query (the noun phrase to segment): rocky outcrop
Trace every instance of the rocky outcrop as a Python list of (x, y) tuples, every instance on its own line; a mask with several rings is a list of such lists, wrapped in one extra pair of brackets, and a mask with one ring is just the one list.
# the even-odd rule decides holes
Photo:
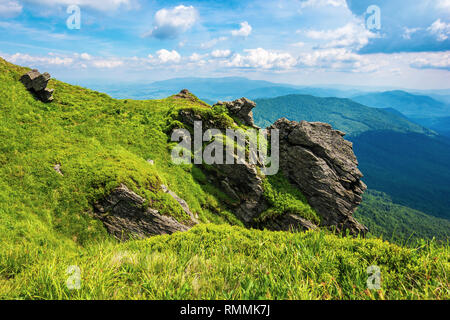
[(224, 105), (228, 110), (230, 115), (245, 125), (253, 127), (256, 127), (254, 123), (252, 110), (256, 105), (256, 103), (246, 98), (241, 98), (230, 102), (224, 102), (218, 101), (213, 107), (213, 108), (220, 105)]
[(173, 98), (178, 99), (183, 99), (203, 105), (207, 107), (209, 107), (209, 105), (199, 99), (194, 95), (187, 89), (183, 89), (177, 94), (172, 96)]
[[(301, 123), (280, 119), (267, 129), (278, 129), (280, 137), (280, 168), (293, 185), (297, 186), (307, 199), (309, 204), (321, 217), (321, 226), (336, 228), (339, 231), (349, 230), (352, 234), (366, 233), (367, 228), (359, 223), (351, 216), (362, 199), (362, 195), (366, 187), (361, 180), (362, 175), (357, 167), (358, 163), (352, 149), (352, 143), (343, 139), (344, 133), (334, 129), (328, 124), (302, 121)], [(236, 201), (233, 210), (239, 219), (249, 226), (256, 226), (276, 230), (307, 230), (317, 228), (315, 224), (294, 214), (287, 213), (261, 222), (259, 218), (269, 206), (264, 196), (262, 176), (258, 174), (261, 164), (256, 165), (245, 162), (241, 164), (214, 164), (206, 170), (211, 177), (211, 181), (215, 182), (223, 191)], [(255, 127), (251, 110), (255, 107), (255, 103), (247, 99), (243, 98), (230, 102), (219, 102), (212, 107), (226, 106), (233, 118), (249, 126)], [(225, 129), (211, 117), (204, 119), (192, 109), (188, 108), (179, 112), (179, 120), (189, 126), (193, 126), (194, 121), (202, 121), (203, 129), (216, 128), (221, 130)]]
[(47, 89), (47, 85), (51, 77), (49, 73), (46, 72), (41, 75), (38, 70), (34, 69), (23, 75), (20, 80), (28, 90), (32, 91), (40, 101), (45, 102), (49, 102), (53, 101), (53, 95), (54, 89)]
[(305, 196), (310, 204), (322, 218), (321, 224), (328, 227), (335, 226), (338, 231), (349, 230), (352, 234), (365, 233), (368, 229), (356, 221), (352, 215), (362, 200), (362, 195), (367, 186), (361, 181), (363, 175), (357, 167), (358, 163), (352, 149), (352, 143), (343, 139), (344, 133), (332, 129), (331, 125), (324, 123), (303, 121), (299, 123), (282, 118), (277, 121), (267, 129), (278, 129), (280, 138), (280, 168), (285, 174), (301, 191)]
[(153, 235), (170, 234), (179, 231), (186, 231), (192, 227), (196, 222), (187, 223), (185, 224), (178, 222), (175, 218), (160, 214), (157, 210), (144, 206), (145, 199), (128, 189), (125, 185), (122, 184), (115, 189), (106, 197), (94, 205), (94, 216), (101, 220), (109, 233), (119, 240), (123, 241), (132, 238), (145, 238)]

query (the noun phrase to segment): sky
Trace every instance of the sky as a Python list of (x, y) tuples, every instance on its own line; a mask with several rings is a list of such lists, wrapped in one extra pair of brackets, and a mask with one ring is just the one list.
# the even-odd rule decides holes
[(416, 89), (450, 89), (450, 0), (230, 0), (224, 1), (88, 0), (0, 0), (0, 56), (13, 63), (49, 72), (58, 79), (73, 83), (149, 82), (179, 77), (213, 77), (238, 76), (275, 82), (305, 85), (389, 86)]

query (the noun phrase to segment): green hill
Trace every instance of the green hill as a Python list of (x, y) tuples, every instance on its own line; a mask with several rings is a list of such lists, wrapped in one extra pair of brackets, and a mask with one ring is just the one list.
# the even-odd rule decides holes
[[(207, 181), (201, 170), (193, 165), (173, 165), (170, 160), (170, 150), (166, 132), (170, 115), (179, 108), (201, 108), (204, 113), (229, 119), (226, 114), (212, 114), (212, 110), (197, 100), (169, 98), (149, 101), (115, 100), (104, 94), (52, 80), (48, 86), (55, 89), (54, 102), (45, 104), (35, 99), (18, 80), (28, 70), (0, 60), (0, 299), (291, 299), (449, 299), (448, 281), (450, 248), (446, 245), (423, 241), (414, 248), (403, 247), (376, 239), (359, 239), (330, 234), (322, 230), (300, 233), (274, 232), (245, 229), (228, 208), (225, 195)], [(163, 215), (169, 215), (180, 221), (187, 218), (178, 203), (160, 188), (162, 182), (186, 201), (201, 223), (189, 231), (120, 243), (107, 233), (102, 223), (91, 215), (93, 204), (120, 184), (124, 183)], [(381, 269), (382, 281), (380, 290), (368, 290), (366, 268), (375, 264)], [(66, 284), (71, 277), (71, 266), (80, 271), (80, 290), (70, 290)], [(300, 196), (290, 202), (301, 201)]]
[(268, 99), (256, 99), (257, 107), (254, 111), (255, 123), (262, 127), (266, 127), (281, 117), (286, 117), (291, 120), (320, 121), (330, 123), (333, 127), (343, 131), (352, 136), (368, 131), (375, 130), (392, 130), (402, 132), (414, 132), (428, 134), (432, 134), (431, 131), (409, 121), (403, 117), (382, 109), (370, 108), (348, 99), (336, 98), (323, 98), (306, 95), (289, 95), (280, 97)]

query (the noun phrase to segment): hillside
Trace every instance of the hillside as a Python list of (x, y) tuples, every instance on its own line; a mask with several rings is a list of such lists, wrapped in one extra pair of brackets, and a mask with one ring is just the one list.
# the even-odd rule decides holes
[(367, 107), (348, 99), (334, 98), (323, 98), (306, 95), (289, 95), (268, 99), (256, 99), (257, 107), (254, 112), (255, 114), (255, 121), (259, 126), (264, 127), (269, 125), (277, 119), (284, 116), (292, 120), (321, 121), (329, 123), (336, 128), (345, 132), (350, 136), (354, 136), (366, 131), (379, 130), (392, 130), (402, 132), (414, 132), (428, 134), (432, 134), (431, 131), (409, 121), (403, 117), (396, 115), (389, 111)]
[(430, 239), (434, 238), (441, 241), (447, 241), (450, 237), (450, 220), (437, 218), (413, 209), (393, 203), (392, 198), (385, 193), (371, 190), (367, 190), (362, 203), (355, 213), (355, 217), (360, 221), (367, 225), (371, 234), (389, 241), (402, 244), (409, 243), (413, 243), (418, 239)]
[[(333, 234), (323, 229), (295, 233), (248, 229), (233, 209), (234, 201), (214, 183), (202, 167), (191, 164), (174, 165), (170, 158), (171, 145), (168, 141), (168, 129), (180, 125), (177, 115), (200, 115), (227, 126), (237, 126), (224, 108), (211, 108), (190, 94), (171, 96), (165, 99), (140, 101), (113, 99), (104, 94), (51, 79), (48, 87), (55, 89), (53, 103), (43, 103), (34, 97), (19, 80), (28, 69), (12, 65), (0, 59), (0, 243), (0, 299), (254, 299), (258, 298), (275, 299), (448, 299), (449, 246), (423, 242), (416, 248), (401, 247), (378, 239), (364, 239)], [(185, 208), (185, 203), (200, 223), (188, 231), (142, 239), (129, 238), (121, 243), (100, 220), (111, 217), (111, 212), (102, 213), (100, 206), (122, 184), (126, 184), (134, 198), (142, 199), (142, 206), (131, 209), (133, 213), (158, 211), (158, 216), (184, 223), (192, 219)], [(321, 219), (305, 200), (304, 196), (281, 175), (272, 179), (261, 179), (264, 184), (263, 198), (269, 200), (265, 213), (283, 218), (289, 214), (318, 223)], [(371, 265), (380, 266), (383, 277), (381, 290), (368, 290), (366, 268)], [(77, 266), (82, 274), (80, 290), (71, 290), (66, 286), (68, 266)], [(172, 193), (186, 200), (183, 204)]]

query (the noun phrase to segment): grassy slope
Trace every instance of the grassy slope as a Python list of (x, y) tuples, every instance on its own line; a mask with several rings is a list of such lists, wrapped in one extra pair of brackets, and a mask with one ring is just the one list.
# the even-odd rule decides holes
[[(94, 201), (122, 182), (144, 196), (151, 205), (163, 212), (184, 220), (180, 207), (160, 190), (159, 183), (164, 183), (186, 200), (203, 222), (241, 224), (220, 202), (223, 196), (213, 185), (207, 184), (201, 171), (195, 167), (171, 165), (165, 129), (167, 114), (175, 108), (192, 106), (189, 102), (172, 98), (150, 101), (113, 100), (106, 95), (52, 80), (49, 86), (55, 88), (55, 102), (47, 104), (36, 101), (17, 80), (26, 69), (0, 61), (0, 298), (280, 298), (448, 298), (449, 247), (425, 244), (419, 249), (408, 249), (376, 240), (347, 239), (318, 232), (295, 234), (250, 230), (224, 225), (201, 225), (188, 232), (120, 244), (107, 235), (101, 223), (91, 218), (88, 213)], [(380, 292), (366, 290), (365, 267), (376, 263), (383, 271), (383, 288)], [(65, 285), (68, 276), (65, 271), (69, 265), (78, 265), (82, 272), (82, 290), (70, 292)], [(57, 174), (52, 167), (59, 162), (64, 176)], [(152, 166), (145, 159), (153, 159), (156, 165)]]

